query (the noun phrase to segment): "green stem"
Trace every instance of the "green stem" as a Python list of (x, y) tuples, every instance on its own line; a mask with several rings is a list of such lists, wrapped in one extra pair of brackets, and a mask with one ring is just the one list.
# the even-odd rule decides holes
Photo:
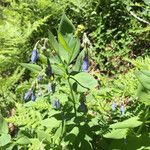
[(70, 77), (68, 77), (68, 80), (67, 78), (69, 86), (71, 94), (71, 96), (73, 101), (74, 107), (74, 111), (76, 117), (76, 112), (75, 99), (72, 88), (71, 84), (69, 80)]

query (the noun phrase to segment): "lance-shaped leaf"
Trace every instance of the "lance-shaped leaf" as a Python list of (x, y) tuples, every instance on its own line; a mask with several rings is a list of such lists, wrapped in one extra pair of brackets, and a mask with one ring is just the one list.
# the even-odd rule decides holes
[(105, 138), (116, 139), (121, 139), (126, 138), (128, 130), (129, 129), (113, 129), (112, 131), (104, 135)]
[(138, 117), (133, 117), (131, 118), (130, 118), (121, 122), (115, 123), (111, 125), (110, 124), (110, 128), (117, 129), (132, 128), (134, 128), (140, 126), (142, 124), (141, 120), (140, 122)]
[(69, 33), (73, 33), (75, 30), (75, 28), (71, 21), (69, 20), (65, 14), (63, 14), (61, 18), (61, 19), (58, 31), (63, 35), (65, 35)]
[(24, 67), (25, 68), (26, 68), (31, 71), (37, 73), (41, 72), (42, 70), (42, 69), (39, 65), (33, 64), (23, 63), (19, 64)]
[(73, 76), (71, 76), (72, 80), (74, 80), (78, 85), (79, 86), (83, 88), (90, 89), (92, 89), (96, 87), (97, 85), (98, 87), (98, 82), (97, 81), (93, 76), (88, 73), (84, 72), (80, 72), (82, 73), (79, 73)]

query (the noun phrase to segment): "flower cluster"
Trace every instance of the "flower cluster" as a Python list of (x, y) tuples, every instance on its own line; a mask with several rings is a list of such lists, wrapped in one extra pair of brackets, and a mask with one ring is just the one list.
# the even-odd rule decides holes
[(36, 97), (35, 95), (35, 91), (29, 90), (25, 93), (24, 100), (29, 100), (31, 98), (32, 101), (35, 101)]
[[(126, 115), (125, 114), (125, 108), (123, 103), (121, 103), (120, 106), (120, 111), (122, 116)], [(114, 100), (111, 106), (113, 112), (114, 111), (115, 111), (117, 107), (117, 105), (115, 101)]]

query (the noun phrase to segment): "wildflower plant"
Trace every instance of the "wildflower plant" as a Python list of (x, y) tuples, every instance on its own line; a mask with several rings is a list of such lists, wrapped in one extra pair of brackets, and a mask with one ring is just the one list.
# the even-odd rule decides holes
[[(11, 144), (12, 148), (26, 148), (30, 150), (45, 149), (47, 150), (52, 149), (83, 149), (87, 148), (92, 150), (94, 147), (94, 138), (100, 137), (100, 142), (105, 142), (109, 139), (114, 139), (125, 140), (130, 130), (131, 134), (133, 129), (142, 125), (142, 123), (139, 116), (132, 116), (128, 119), (126, 116), (126, 110), (124, 101), (118, 105), (118, 101), (107, 102), (114, 89), (110, 91), (107, 89), (102, 91), (100, 85), (93, 75), (90, 74), (90, 58), (91, 52), (90, 50), (92, 47), (86, 34), (83, 34), (83, 45), (81, 46), (77, 31), (82, 33), (81, 28), (77, 30), (64, 13), (61, 20), (56, 37), (49, 31), (49, 37), (40, 39), (35, 45), (33, 50), (31, 53), (31, 59), (30, 63), (21, 63), (21, 66), (31, 71), (31, 78), (22, 99), (22, 104), (16, 105), (17, 109), (16, 114), (6, 120), (19, 127), (19, 131)], [(117, 116), (119, 120), (112, 121), (111, 118), (118, 113)], [(106, 144), (103, 149), (109, 149)], [(122, 90), (119, 94), (122, 94)], [(122, 119), (126, 119), (123, 122)]]

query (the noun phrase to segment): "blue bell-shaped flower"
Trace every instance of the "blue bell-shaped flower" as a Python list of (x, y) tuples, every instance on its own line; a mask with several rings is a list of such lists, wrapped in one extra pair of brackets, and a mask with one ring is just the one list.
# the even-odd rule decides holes
[(60, 103), (58, 99), (54, 99), (52, 102), (52, 108), (59, 109), (60, 109), (61, 105), (60, 107)]
[(35, 101), (36, 98), (35, 93), (33, 90), (31, 97), (31, 100), (34, 101)]
[(124, 105), (121, 105), (120, 109), (122, 117), (123, 115), (124, 117), (125, 112), (125, 108)]
[(40, 57), (40, 56), (37, 51), (36, 49), (33, 49), (32, 53), (31, 58), (32, 63), (35, 63)]
[(82, 71), (87, 72), (89, 67), (89, 62), (88, 55), (86, 54), (83, 60), (82, 69)]
[(29, 90), (25, 93), (24, 100), (28, 100), (30, 98), (31, 94), (31, 90)]

